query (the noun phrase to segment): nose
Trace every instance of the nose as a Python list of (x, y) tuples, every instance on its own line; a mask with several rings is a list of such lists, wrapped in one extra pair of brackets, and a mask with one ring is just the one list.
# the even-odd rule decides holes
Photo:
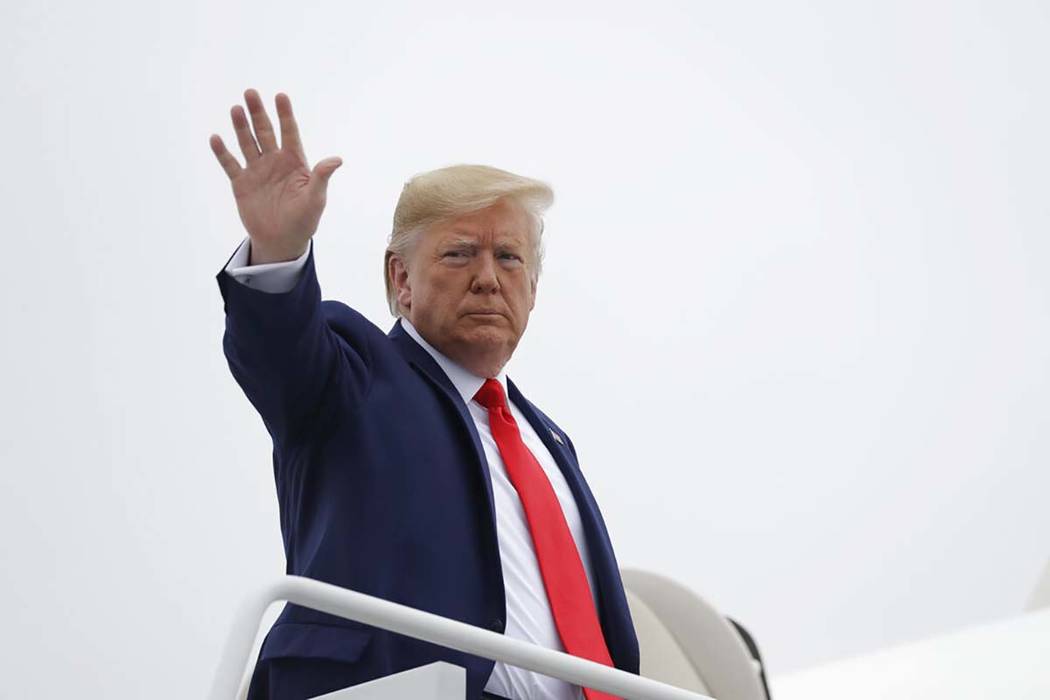
[(494, 293), (500, 289), (500, 285), (497, 270), (496, 262), (493, 256), (489, 254), (482, 254), (477, 257), (477, 265), (471, 283), (471, 292), (478, 294)]

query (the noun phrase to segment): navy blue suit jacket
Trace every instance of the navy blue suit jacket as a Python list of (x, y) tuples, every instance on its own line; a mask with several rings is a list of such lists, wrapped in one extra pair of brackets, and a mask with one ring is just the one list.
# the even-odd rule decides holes
[[(223, 347), (232, 373), (263, 420), (273, 442), (273, 466), (288, 573), (324, 581), (499, 632), (505, 629), (505, 597), (488, 465), (473, 421), (460, 395), (434, 360), (397, 323), (388, 334), (342, 303), (321, 300), (312, 252), (294, 289), (274, 295), (247, 287), (220, 271), (217, 278), (227, 311)], [(478, 698), (492, 671), (493, 662), (288, 603), (266, 637), (255, 668), (249, 698), (288, 700), (305, 698), (440, 660), (466, 667), (468, 698)], [(639, 650), (614, 552), (598, 506), (582, 474), (569, 437), (508, 381), (510, 399), (526, 416), (562, 470), (579, 507), (595, 577), (599, 616), (614, 666), (638, 674)]]

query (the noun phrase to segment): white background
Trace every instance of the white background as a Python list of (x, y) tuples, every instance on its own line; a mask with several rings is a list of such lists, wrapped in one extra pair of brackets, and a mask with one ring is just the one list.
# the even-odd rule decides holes
[(237, 600), (284, 569), (268, 440), (261, 422), (230, 376), (220, 347), (224, 314), (214, 277), (243, 235), (229, 185), (206, 143), (213, 132), (236, 148), (228, 111), (248, 86), (259, 89), (272, 115), (275, 91), (291, 95), (310, 162), (341, 155), (315, 246), (323, 289), (388, 329), (379, 265), (399, 188), (415, 172), (458, 162), (486, 163), (550, 181), (557, 195), (547, 223), (547, 261), (536, 311), (509, 374), (571, 434), (608, 522), (621, 564), (651, 568), (683, 581), (752, 628), (775, 674), (1019, 612), (1049, 555), (1050, 325), (1048, 7), (1035, 2), (823, 2), (795, 6), (777, 2), (594, 4), (388, 3), (15, 2), (1, 8), (4, 131), (0, 479), (1, 697), (202, 697)]

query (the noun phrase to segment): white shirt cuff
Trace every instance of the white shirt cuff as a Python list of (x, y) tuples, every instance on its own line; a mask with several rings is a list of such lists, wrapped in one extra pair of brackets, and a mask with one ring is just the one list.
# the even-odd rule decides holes
[(312, 238), (306, 250), (298, 259), (284, 262), (249, 265), (250, 240), (247, 236), (237, 249), (225, 268), (225, 272), (240, 283), (267, 293), (282, 293), (290, 291), (296, 284), (312, 248)]

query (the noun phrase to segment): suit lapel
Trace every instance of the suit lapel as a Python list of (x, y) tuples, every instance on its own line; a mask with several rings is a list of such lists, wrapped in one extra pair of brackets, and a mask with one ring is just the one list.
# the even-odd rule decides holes
[(410, 365), (436, 388), (439, 395), (454, 409), (461, 419), (461, 426), (467, 433), (476, 454), (476, 461), (479, 474), (485, 487), (488, 511), (494, 535), (496, 526), (496, 520), (493, 491), (489, 468), (474, 421), (460, 395), (445, 373), (429, 354), (404, 330), (399, 319), (388, 334)]

